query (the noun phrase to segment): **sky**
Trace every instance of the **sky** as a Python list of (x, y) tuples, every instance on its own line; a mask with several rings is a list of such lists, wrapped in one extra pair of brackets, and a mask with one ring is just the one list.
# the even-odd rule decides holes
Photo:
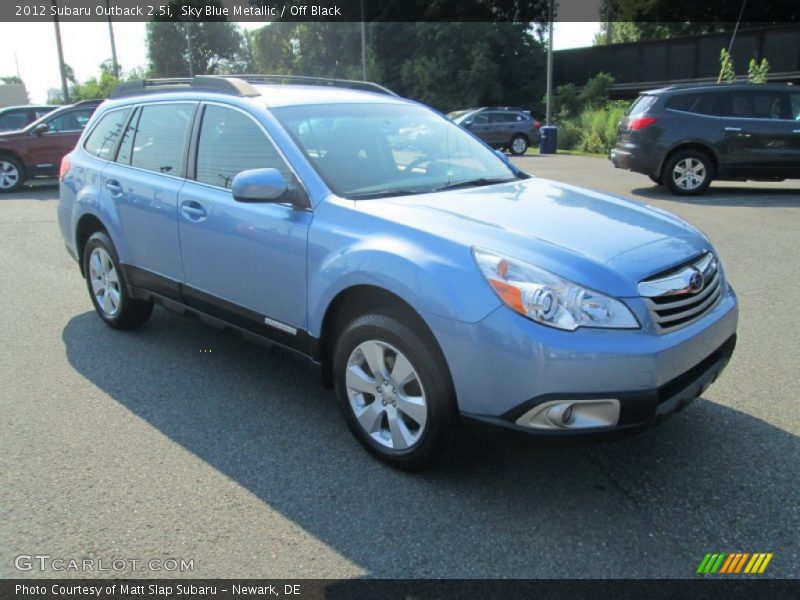
[[(14, 23), (2, 22), (0, 26), (0, 76), (16, 75), (18, 70), (27, 87), (32, 103), (46, 102), (48, 88), (61, 88), (53, 24), (49, 23)], [(100, 22), (61, 23), (61, 34), (65, 62), (73, 68), (79, 82), (99, 74), (99, 64), (111, 57), (111, 51), (107, 23)], [(139, 66), (146, 67), (147, 59), (145, 45), (145, 23), (114, 23), (114, 32), (119, 64), (126, 71)], [(599, 29), (599, 22), (558, 22), (554, 30), (554, 50), (592, 45), (593, 36)], [(262, 27), (262, 23), (247, 22), (238, 24), (247, 30)]]

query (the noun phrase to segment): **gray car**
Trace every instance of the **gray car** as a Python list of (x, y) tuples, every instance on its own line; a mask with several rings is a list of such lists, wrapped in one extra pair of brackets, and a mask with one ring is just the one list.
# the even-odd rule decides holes
[(800, 90), (785, 84), (756, 85), (743, 83), (669, 88), (645, 92), (635, 101), (620, 123), (618, 142), (609, 155), (614, 166), (646, 174), (657, 184), (664, 185), (676, 195), (695, 195), (704, 192), (713, 179), (736, 180), (778, 181), (789, 178), (800, 178)]
[(524, 155), (530, 145), (538, 143), (540, 139), (540, 124), (529, 111), (520, 108), (506, 107), (484, 107), (452, 112), (446, 116), (469, 131), (494, 148), (510, 151), (513, 155)]

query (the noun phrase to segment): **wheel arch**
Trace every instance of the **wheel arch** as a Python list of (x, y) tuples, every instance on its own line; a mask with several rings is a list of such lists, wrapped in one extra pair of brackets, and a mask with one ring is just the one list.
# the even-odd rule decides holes
[(690, 150), (696, 150), (708, 155), (712, 159), (715, 176), (719, 173), (719, 167), (721, 163), (721, 158), (717, 151), (710, 145), (704, 142), (693, 140), (688, 140), (676, 144), (665, 153), (655, 176), (664, 178), (664, 168), (672, 157), (679, 152)]
[(321, 368), (323, 385), (330, 388), (333, 384), (333, 362), (335, 346), (340, 334), (355, 318), (371, 312), (381, 312), (397, 316), (406, 324), (428, 340), (442, 362), (447, 368), (447, 378), (452, 389), (452, 378), (449, 367), (443, 352), (432, 330), (421, 314), (407, 301), (395, 293), (379, 286), (367, 284), (357, 284), (345, 288), (339, 291), (328, 305), (323, 316), (317, 353)]
[(111, 237), (109, 230), (98, 216), (91, 212), (87, 212), (82, 215), (76, 224), (75, 231), (75, 238), (76, 250), (81, 273), (85, 277), (83, 258), (84, 249), (91, 235), (99, 231)]

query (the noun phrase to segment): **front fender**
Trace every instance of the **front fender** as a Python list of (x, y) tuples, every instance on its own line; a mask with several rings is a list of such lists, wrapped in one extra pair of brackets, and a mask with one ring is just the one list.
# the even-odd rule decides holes
[(500, 301), (483, 278), (474, 262), (470, 249), (442, 238), (401, 230), (401, 226), (393, 224), (394, 230), (387, 230), (383, 221), (380, 233), (367, 236), (357, 235), (355, 231), (375, 231), (376, 223), (365, 223), (375, 217), (361, 213), (349, 211), (344, 221), (341, 214), (330, 222), (348, 222), (352, 225), (347, 230), (321, 225), (317, 214), (309, 236), (309, 284), (308, 288), (309, 334), (319, 336), (327, 308), (339, 293), (354, 286), (369, 285), (382, 288), (400, 297), (419, 313), (428, 313), (441, 317), (464, 322), (477, 322), (501, 305)]

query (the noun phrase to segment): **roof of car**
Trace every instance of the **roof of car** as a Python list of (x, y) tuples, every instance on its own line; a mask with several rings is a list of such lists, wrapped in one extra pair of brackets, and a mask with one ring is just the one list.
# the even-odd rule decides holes
[(788, 83), (775, 83), (755, 84), (744, 81), (740, 82), (728, 83), (703, 83), (674, 85), (642, 92), (641, 95), (661, 95), (670, 93), (683, 92), (721, 91), (735, 89), (759, 89), (780, 90), (790, 90), (795, 89), (800, 90), (800, 87), (794, 86)]
[(48, 105), (30, 104), (28, 105), (19, 105), (3, 107), (0, 108), (0, 113), (12, 110), (29, 109), (56, 109), (60, 107), (56, 105)]

